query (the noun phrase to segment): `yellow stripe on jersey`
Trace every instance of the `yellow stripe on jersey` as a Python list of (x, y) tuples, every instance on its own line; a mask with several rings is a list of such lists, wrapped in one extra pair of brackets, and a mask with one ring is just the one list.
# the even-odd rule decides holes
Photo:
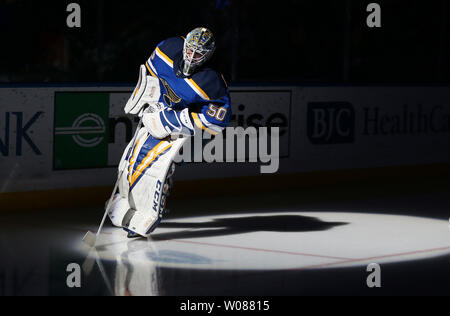
[(157, 78), (157, 77), (152, 70), (148, 63), (148, 60), (146, 63), (147, 70), (148, 69), (152, 76)]
[(203, 96), (205, 98), (208, 100), (210, 100), (209, 96), (195, 83), (196, 82), (191, 79), (188, 79), (190, 83), (194, 85)]
[(226, 87), (227, 88), (228, 88), (228, 84), (227, 81), (226, 81), (224, 76), (223, 75), (222, 73), (221, 75), (222, 79)]
[(213, 135), (215, 135), (219, 134), (219, 133), (205, 126), (199, 117), (197, 113), (192, 113), (192, 116), (197, 127)]
[(165, 59), (165, 61), (171, 64), (173, 68), (173, 61), (165, 54), (159, 49), (159, 47), (156, 48), (156, 49), (159, 54), (162, 55), (159, 57), (163, 57), (161, 58)]

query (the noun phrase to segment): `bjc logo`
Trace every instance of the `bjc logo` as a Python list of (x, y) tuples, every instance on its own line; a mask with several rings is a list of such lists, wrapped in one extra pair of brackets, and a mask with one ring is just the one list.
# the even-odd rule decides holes
[(307, 113), (307, 135), (312, 144), (332, 144), (353, 143), (354, 141), (355, 127), (355, 112), (353, 106), (347, 102), (313, 102), (308, 104)]

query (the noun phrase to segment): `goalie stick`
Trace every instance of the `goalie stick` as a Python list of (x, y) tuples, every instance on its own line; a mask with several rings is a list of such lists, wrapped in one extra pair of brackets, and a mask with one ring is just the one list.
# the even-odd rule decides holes
[[(92, 248), (95, 247), (96, 242), (98, 237), (99, 236), (104, 225), (106, 219), (114, 196), (119, 184), (119, 182), (125, 169), (127, 169), (123, 165), (119, 170), (117, 179), (113, 190), (110, 198), (106, 207), (104, 215), (101, 223), (97, 232), (97, 234), (95, 234), (90, 231), (87, 232), (83, 239), (83, 242)], [(132, 140), (132, 144), (131, 149), (134, 145), (138, 134), (142, 126), (142, 120), (143, 116), (141, 116), (141, 118), (133, 138)]]

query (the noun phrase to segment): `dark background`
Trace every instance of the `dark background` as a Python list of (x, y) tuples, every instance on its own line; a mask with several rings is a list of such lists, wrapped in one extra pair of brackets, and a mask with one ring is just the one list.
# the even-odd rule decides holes
[[(108, 0), (0, 0), (0, 87), (27, 84), (69, 84), (112, 83), (133, 85), (137, 79), (139, 65), (144, 63), (159, 42), (169, 37), (184, 36), (196, 26), (210, 27), (216, 35), (218, 48), (210, 65), (222, 72), (229, 82), (236, 85), (250, 83), (255, 86), (292, 83), (298, 86), (341, 85), (448, 85), (450, 81), (449, 63), (450, 51), (449, 0), (292, 0), (270, 1), (244, 0), (203, 0), (187, 1), (137, 0), (118, 1)], [(450, 193), (449, 163), (429, 166), (410, 166), (354, 170), (324, 171), (310, 173), (224, 180), (215, 188), (210, 182), (176, 183), (169, 205), (173, 216), (209, 215), (213, 213), (281, 211), (290, 210), (327, 210), (339, 212), (366, 212), (429, 217), (442, 220), (444, 225), (449, 217)], [(84, 259), (75, 256), (68, 244), (83, 237), (87, 230), (98, 227), (106, 199), (110, 197), (112, 187), (93, 189), (89, 187), (77, 190), (41, 191), (38, 186), (35, 192), (13, 192), (0, 195), (0, 258), (0, 294), (27, 295), (17, 284), (31, 284), (32, 295), (71, 295), (64, 282), (67, 261), (83, 263)], [(450, 255), (438, 258), (383, 266), (383, 288), (376, 292), (365, 286), (366, 270), (358, 269), (274, 272), (254, 274), (240, 271), (225, 272), (209, 271), (163, 271), (163, 284), (167, 295), (356, 295), (449, 294), (450, 284), (449, 264)], [(382, 28), (370, 28), (366, 25), (367, 5), (372, 2), (380, 4), (382, 11)], [(81, 5), (81, 28), (68, 29), (66, 7), (71, 1)], [(84, 294), (109, 295), (98, 270)], [(52, 267), (35, 265), (35, 260), (42, 258), (51, 262)], [(48, 201), (54, 201), (55, 209), (46, 210)], [(44, 282), (52, 290), (45, 293)], [(238, 226), (249, 224), (245, 221)]]
[[(450, 36), (448, 29), (449, 5), (446, 0), (390, 0), (386, 1), (344, 0), (295, 0), (273, 1), (241, 0), (151, 1), (134, 0), (122, 1), (90, 0), (64, 1), (0, 0), (0, 35), (3, 43), (0, 52), (0, 83), (81, 82), (128, 83), (136, 81), (138, 66), (144, 62), (158, 43), (168, 37), (186, 35), (193, 27), (204, 26), (211, 28), (217, 37), (218, 47), (212, 66), (223, 73), (231, 83), (249, 82), (281, 82), (356, 84), (447, 84), (450, 80), (448, 61)], [(382, 28), (371, 28), (366, 25), (367, 5), (372, 2), (380, 3), (382, 11)], [(71, 1), (81, 5), (81, 28), (68, 28), (66, 7)]]

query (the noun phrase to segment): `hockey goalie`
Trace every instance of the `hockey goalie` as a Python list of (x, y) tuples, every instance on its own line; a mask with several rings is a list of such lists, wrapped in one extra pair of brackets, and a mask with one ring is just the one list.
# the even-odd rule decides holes
[(193, 30), (185, 38), (179, 37), (169, 38), (158, 45), (145, 64), (141, 66), (137, 84), (125, 107), (125, 113), (141, 117), (142, 126), (125, 150), (119, 166), (118, 192), (110, 203), (108, 214), (113, 224), (126, 230), (129, 238), (148, 237), (156, 228), (165, 213), (166, 201), (173, 179), (175, 168), (173, 161), (188, 137), (192, 136), (197, 132), (206, 132), (215, 135), (222, 132), (230, 121), (231, 113), (229, 90), (223, 77), (215, 71), (205, 66), (213, 55), (216, 45), (212, 32), (206, 28), (201, 27)]

